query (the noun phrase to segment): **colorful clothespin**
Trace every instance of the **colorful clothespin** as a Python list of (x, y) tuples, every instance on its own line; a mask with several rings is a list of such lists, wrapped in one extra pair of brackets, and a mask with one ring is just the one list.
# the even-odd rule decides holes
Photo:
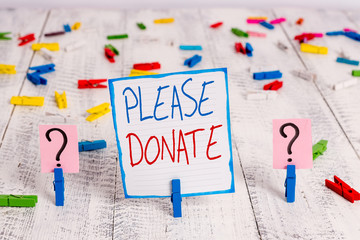
[(35, 207), (35, 206), (38, 201), (37, 195), (15, 195), (11, 194), (9, 195), (0, 195), (0, 206), (3, 207)]
[(262, 91), (249, 91), (246, 96), (247, 100), (271, 100), (276, 99), (278, 95), (276, 91), (264, 91), (260, 90)]
[(280, 78), (282, 77), (282, 73), (278, 70), (274, 71), (262, 72), (253, 73), (253, 79), (256, 80), (262, 80), (271, 79)]
[(18, 46), (22, 46), (30, 42), (35, 40), (35, 38), (34, 33), (30, 34), (29, 34), (22, 37), (20, 37), (17, 39), (21, 41), (18, 45)]
[(106, 48), (104, 49), (105, 53), (105, 57), (110, 61), (108, 62), (114, 63), (115, 61), (114, 56), (115, 58), (115, 53), (110, 49), (108, 48)]
[(78, 80), (78, 87), (79, 89), (92, 88), (108, 88), (106, 87), (108, 86), (100, 84), (107, 81), (107, 79), (90, 79), (88, 80)]
[(212, 28), (216, 28), (220, 27), (223, 23), (224, 22), (219, 22), (215, 23), (209, 26)]
[(357, 79), (353, 78), (348, 80), (347, 80), (337, 83), (333, 85), (333, 90), (339, 90), (353, 86), (358, 84), (358, 83)]
[(352, 76), (356, 77), (360, 77), (360, 70), (353, 70), (352, 72)]
[(67, 108), (67, 102), (65, 90), (61, 95), (56, 91), (55, 92), (55, 100), (57, 104), (59, 109)]
[(342, 196), (346, 199), (352, 203), (354, 203), (354, 201), (360, 200), (360, 193), (359, 193), (348, 185), (343, 181), (335, 175), (334, 176), (334, 182), (331, 181), (327, 179), (325, 181), (325, 185), (333, 191)]
[(248, 19), (245, 21), (249, 24), (259, 24), (261, 22), (266, 21), (263, 19)]
[(312, 45), (304, 43), (301, 43), (300, 48), (301, 51), (303, 52), (319, 54), (327, 54), (328, 52), (328, 48), (326, 47)]
[(202, 59), (202, 57), (198, 55), (194, 55), (193, 57), (189, 58), (184, 61), (184, 65), (185, 65), (191, 68), (201, 61)]
[(286, 21), (286, 18), (277, 18), (279, 19), (275, 19), (269, 22), (271, 24), (278, 24)]
[(312, 149), (313, 155), (313, 160), (314, 160), (321, 155), (323, 155), (323, 154), (327, 149), (327, 145), (328, 141), (326, 140), (321, 140), (318, 142), (314, 145), (313, 145)]
[(101, 104), (92, 108), (88, 109), (87, 112), (91, 114), (86, 119), (86, 120), (91, 122), (106, 114), (110, 112), (110, 107), (109, 109), (110, 103), (104, 103), (102, 104)]
[(326, 35), (329, 36), (334, 36), (343, 35), (346, 33), (343, 31), (335, 31), (331, 32), (326, 32)]
[(296, 22), (297, 25), (302, 25), (302, 24), (304, 20), (303, 18), (299, 18)]
[(38, 66), (30, 67), (29, 70), (33, 70), (37, 73), (42, 74), (53, 72), (55, 71), (55, 64), (51, 63), (51, 64), (42, 65)]
[(355, 32), (347, 31), (349, 32), (345, 32), (344, 35), (347, 37), (357, 41), (360, 41), (360, 34), (359, 34)]
[(179, 48), (181, 50), (202, 50), (202, 46), (200, 45), (180, 45)]
[(112, 45), (111, 44), (107, 44), (106, 46), (105, 44), (105, 48), (107, 48), (111, 50), (115, 55), (119, 55), (119, 51)]
[(79, 152), (88, 151), (96, 150), (98, 149), (102, 149), (107, 147), (107, 145), (105, 140), (96, 140), (94, 141), (83, 141), (78, 143)]
[(0, 64), (0, 74), (16, 74), (15, 65), (12, 65)]
[(182, 199), (181, 194), (181, 190), (180, 179), (173, 179), (172, 182), (172, 188), (171, 201), (173, 204), (173, 212), (174, 218), (182, 217), (182, 212), (181, 205)]
[(30, 67), (29, 70), (32, 70), (36, 71), (32, 73), (27, 73), (27, 79), (31, 81), (33, 84), (38, 85), (46, 85), (48, 80), (39, 75), (55, 71), (54, 66), (55, 68), (55, 64), (46, 64), (48, 65), (43, 65), (34, 67)]
[(77, 30), (81, 27), (81, 23), (79, 22), (75, 22), (71, 28), (73, 30)]
[(64, 184), (63, 169), (61, 168), (54, 168), (54, 180), (53, 182), (55, 194), (55, 200), (56, 206), (64, 206), (64, 190), (65, 192)]
[(154, 22), (156, 24), (165, 24), (174, 22), (174, 18), (165, 18), (163, 19), (155, 19)]
[(336, 62), (343, 63), (347, 64), (352, 65), (358, 66), (359, 65), (359, 61), (347, 59), (346, 58), (342, 58), (338, 57), (336, 61)]
[(37, 51), (41, 49), (41, 48), (45, 48), (51, 51), (59, 51), (60, 49), (60, 47), (58, 43), (36, 43), (32, 44), (32, 50)]
[(71, 28), (69, 24), (64, 24), (63, 27), (64, 27), (64, 31), (67, 32), (71, 32)]
[(161, 66), (159, 62), (153, 62), (151, 63), (141, 63), (133, 64), (133, 69), (142, 70), (149, 71), (147, 70), (160, 69), (161, 67)]
[(37, 97), (19, 96), (13, 96), (10, 101), (10, 103), (16, 105), (33, 106), (43, 106), (44, 104), (44, 97)]
[(128, 38), (128, 34), (122, 34), (118, 35), (108, 35), (107, 38), (108, 40), (119, 39), (124, 39)]
[(44, 36), (47, 37), (55, 36), (62, 35), (66, 33), (65, 31), (59, 31), (55, 32), (45, 33)]
[(84, 41), (79, 41), (72, 43), (68, 45), (63, 49), (67, 52), (68, 52), (78, 49), (84, 46), (87, 43)]
[(295, 193), (296, 179), (296, 175), (295, 171), (296, 169), (295, 165), (287, 165), (287, 174), (284, 186), (285, 186), (285, 197), (287, 198), (287, 202), (290, 203), (294, 202), (295, 200)]
[(235, 43), (235, 48), (236, 52), (240, 52), (244, 54), (246, 54), (246, 50), (242, 44), (241, 42), (237, 42), (239, 43)]
[(232, 27), (231, 32), (237, 36), (242, 37), (243, 37), (247, 38), (249, 35), (249, 34), (237, 28), (233, 28)]
[(47, 85), (47, 79), (43, 78), (39, 73), (35, 72), (33, 73), (27, 73), (27, 75), (26, 75), (28, 80), (30, 81), (35, 85)]
[(266, 37), (266, 35), (267, 34), (258, 32), (250, 31), (245, 32), (250, 36), (257, 37)]
[(348, 28), (344, 28), (343, 31), (346, 32), (356, 32), (358, 31)]
[(253, 49), (250, 43), (246, 43), (245, 47), (246, 53), (248, 57), (252, 57), (253, 56), (252, 51), (253, 53)]
[(139, 29), (144, 30), (146, 30), (146, 26), (142, 23), (137, 23), (137, 27), (138, 25)]
[(275, 80), (275, 81), (268, 84), (264, 85), (263, 90), (272, 90), (276, 91), (282, 87), (283, 83), (282, 81)]
[(129, 76), (130, 77), (138, 76), (149, 75), (155, 75), (159, 73), (154, 72), (145, 71), (143, 70), (131, 69)]
[(273, 30), (274, 28), (275, 27), (271, 24), (265, 21), (263, 21), (259, 23), (261, 25), (270, 30)]
[(0, 40), (11, 40), (12, 38), (5, 35), (11, 34), (11, 32), (0, 32)]

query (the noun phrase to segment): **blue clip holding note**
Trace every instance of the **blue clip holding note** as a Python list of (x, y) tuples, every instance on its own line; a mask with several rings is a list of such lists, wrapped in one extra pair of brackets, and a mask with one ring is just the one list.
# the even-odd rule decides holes
[(55, 200), (56, 206), (64, 206), (64, 190), (65, 192), (64, 184), (63, 169), (61, 168), (54, 168), (54, 178), (55, 180), (53, 181), (55, 194)]
[(38, 85), (46, 85), (47, 83), (47, 79), (44, 78), (40, 76), (40, 74), (36, 72), (32, 73), (27, 73), (27, 79), (30, 80), (33, 84)]
[(275, 27), (271, 24), (265, 21), (263, 21), (259, 23), (261, 25), (265, 27), (270, 30), (273, 30), (274, 28)]
[(264, 80), (271, 79), (280, 78), (282, 77), (282, 73), (278, 70), (277, 71), (261, 72), (253, 73), (253, 76), (254, 80)]
[(69, 24), (64, 24), (63, 27), (64, 27), (64, 31), (67, 32), (71, 32), (71, 26), (70, 28)]
[(343, 63), (347, 64), (352, 65), (358, 66), (359, 65), (359, 61), (346, 59), (347, 58), (342, 58), (338, 57), (336, 61), (336, 62)]
[(174, 218), (182, 217), (181, 203), (182, 199), (181, 194), (181, 190), (180, 179), (173, 179), (172, 182), (172, 189), (171, 200), (173, 204), (173, 212)]
[(296, 166), (294, 165), (287, 165), (287, 174), (284, 186), (285, 186), (285, 197), (287, 198), (287, 202), (290, 203), (294, 202), (295, 200), (295, 195), (296, 177), (296, 172), (295, 174)]
[(102, 149), (107, 147), (106, 141), (104, 140), (97, 140), (93, 141), (87, 141), (79, 142), (78, 144), (79, 152), (88, 151), (96, 150), (98, 149)]
[(184, 61), (184, 65), (186, 65), (191, 68), (201, 61), (202, 59), (202, 57), (198, 55), (194, 55), (193, 57), (189, 58)]
[(180, 45), (179, 48), (181, 50), (202, 50), (202, 46), (200, 45)]
[(246, 53), (248, 57), (252, 57), (253, 56), (252, 51), (253, 53), (253, 49), (250, 43), (246, 43), (245, 47)]
[(51, 72), (54, 72), (55, 70), (55, 64), (45, 64), (47, 65), (42, 65), (28, 68), (31, 70), (34, 70), (36, 73), (43, 74)]

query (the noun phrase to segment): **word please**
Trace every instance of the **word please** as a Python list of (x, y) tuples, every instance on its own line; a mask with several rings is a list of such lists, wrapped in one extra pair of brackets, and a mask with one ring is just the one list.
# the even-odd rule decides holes
[[(130, 123), (129, 111), (138, 108), (140, 121), (142, 121), (153, 118), (157, 121), (161, 121), (167, 119), (170, 115), (160, 116), (157, 115), (157, 111), (160, 106), (164, 104), (164, 102), (160, 100), (161, 91), (172, 91), (172, 95), (171, 106), (171, 118), (174, 119), (174, 113), (176, 109), (179, 113), (181, 121), (184, 119), (184, 116), (188, 118), (192, 117), (197, 111), (200, 116), (205, 116), (209, 115), (213, 113), (213, 111), (203, 112), (201, 109), (203, 103), (209, 99), (208, 97), (204, 97), (205, 89), (207, 85), (214, 83), (214, 81), (202, 82), (202, 88), (201, 95), (199, 100), (189, 94), (185, 89), (187, 84), (193, 80), (190, 78), (185, 80), (181, 86), (181, 93), (174, 84), (172, 90), (171, 90), (170, 85), (162, 86), (157, 87), (157, 97), (153, 109), (153, 115), (143, 116), (143, 108), (142, 101), (141, 88), (142, 87), (138, 86), (138, 94), (130, 87), (126, 87), (123, 91), (123, 95), (125, 96), (125, 103), (127, 119), (127, 122)], [(184, 98), (193, 102), (194, 107), (192, 111), (187, 113), (183, 113), (180, 100), (181, 98), (183, 102)], [(129, 105), (129, 101), (130, 97), (134, 100), (132, 105)], [(193, 87), (190, 84), (189, 87)], [(180, 92), (181, 94), (177, 93)]]
[[(193, 153), (194, 158), (196, 158), (196, 133), (206, 131), (204, 128), (200, 128), (185, 133), (180, 129), (179, 131), (177, 149), (175, 142), (175, 129), (172, 130), (172, 146), (171, 150), (163, 135), (159, 138), (155, 136), (150, 136), (145, 145), (145, 148), (143, 148), (143, 144), (139, 137), (134, 133), (128, 133), (126, 137), (128, 140), (129, 145), (130, 163), (132, 167), (134, 167), (142, 162), (144, 157), (146, 164), (150, 165), (154, 164), (159, 158), (159, 156), (162, 161), (164, 158), (164, 151), (167, 151), (173, 163), (175, 163), (176, 159), (176, 152), (177, 154), (177, 162), (180, 163), (180, 154), (182, 151), (185, 155), (187, 164), (188, 166), (190, 164), (188, 151), (186, 145), (184, 136), (192, 135)], [(215, 130), (223, 126), (221, 125), (212, 125), (209, 130), (210, 130), (210, 134), (208, 142), (206, 149), (206, 156), (208, 160), (215, 160), (221, 157), (221, 155), (211, 156), (209, 152), (211, 146), (215, 145), (217, 142), (212, 140), (213, 135)], [(137, 142), (139, 146), (141, 153), (141, 158), (134, 163), (133, 154), (133, 141)], [(153, 142), (152, 146), (156, 145), (153, 148), (157, 149), (155, 158), (148, 160), (148, 152), (149, 146), (151, 142)]]

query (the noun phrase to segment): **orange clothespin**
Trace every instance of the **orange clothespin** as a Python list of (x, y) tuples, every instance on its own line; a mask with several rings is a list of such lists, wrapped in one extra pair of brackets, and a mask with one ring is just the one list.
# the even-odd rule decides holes
[(18, 46), (22, 46), (30, 42), (35, 40), (35, 38), (34, 33), (30, 34), (29, 34), (22, 37), (20, 37), (17, 39), (21, 41), (18, 45)]
[(360, 193), (359, 193), (348, 185), (343, 181), (341, 179), (334, 175), (334, 182), (331, 181), (327, 179), (325, 181), (325, 185), (333, 191), (342, 196), (346, 199), (352, 203), (354, 203), (355, 200), (360, 200)]
[(106, 87), (108, 86), (100, 84), (107, 81), (107, 79), (91, 79), (89, 80), (78, 80), (78, 87), (79, 89), (92, 88), (108, 88)]

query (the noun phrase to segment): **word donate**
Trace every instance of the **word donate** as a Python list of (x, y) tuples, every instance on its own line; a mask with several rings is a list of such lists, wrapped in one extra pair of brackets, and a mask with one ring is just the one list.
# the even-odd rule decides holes
[(171, 179), (180, 179), (182, 196), (191, 196), (234, 192), (234, 184), (230, 126), (229, 106), (226, 69), (211, 69), (195, 71), (114, 79), (109, 80), (109, 86), (115, 130), (119, 152), (119, 156), (125, 197), (130, 198), (153, 197), (171, 197)]

